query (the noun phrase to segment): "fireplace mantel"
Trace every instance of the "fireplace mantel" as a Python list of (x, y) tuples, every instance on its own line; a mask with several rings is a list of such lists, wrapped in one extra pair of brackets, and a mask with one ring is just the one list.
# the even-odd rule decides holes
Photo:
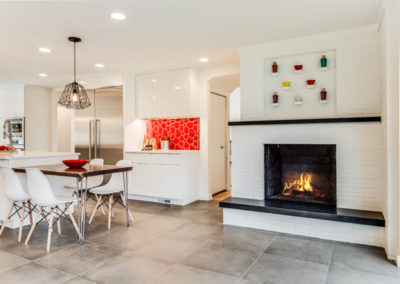
[(235, 126), (256, 125), (266, 125), (289, 124), (304, 124), (327, 123), (351, 123), (358, 122), (356, 123), (365, 122), (381, 122), (381, 116), (371, 116), (369, 117), (352, 117), (332, 118), (328, 118), (306, 119), (301, 119), (279, 120), (268, 120), (246, 121), (232, 121), (227, 124), (230, 126)]

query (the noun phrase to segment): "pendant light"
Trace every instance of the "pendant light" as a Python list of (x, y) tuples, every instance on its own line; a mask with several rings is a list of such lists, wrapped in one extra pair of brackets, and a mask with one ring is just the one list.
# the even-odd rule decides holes
[(76, 43), (81, 42), (81, 39), (77, 37), (69, 37), (68, 40), (74, 43), (74, 81), (71, 83), (65, 86), (64, 90), (58, 102), (61, 105), (69, 109), (83, 109), (89, 107), (91, 104), (88, 96), (83, 86), (76, 82)]

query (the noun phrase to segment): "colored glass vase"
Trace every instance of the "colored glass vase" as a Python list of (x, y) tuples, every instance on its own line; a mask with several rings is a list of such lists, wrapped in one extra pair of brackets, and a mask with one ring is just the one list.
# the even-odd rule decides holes
[(321, 67), (323, 68), (327, 67), (327, 59), (325, 55), (323, 55), (320, 61), (321, 61)]
[(278, 66), (276, 62), (273, 62), (272, 67), (272, 73), (277, 73), (278, 71)]
[(327, 93), (325, 89), (326, 88), (322, 88), (321, 92), (320, 93), (322, 102), (323, 100), (324, 102), (327, 98)]
[(274, 104), (278, 103), (278, 96), (277, 92), (274, 92), (272, 98), (273, 98), (273, 102)]

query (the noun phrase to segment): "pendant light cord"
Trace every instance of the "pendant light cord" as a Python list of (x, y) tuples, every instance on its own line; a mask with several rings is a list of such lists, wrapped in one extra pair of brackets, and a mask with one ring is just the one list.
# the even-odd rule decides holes
[(76, 42), (74, 42), (74, 82), (76, 82)]

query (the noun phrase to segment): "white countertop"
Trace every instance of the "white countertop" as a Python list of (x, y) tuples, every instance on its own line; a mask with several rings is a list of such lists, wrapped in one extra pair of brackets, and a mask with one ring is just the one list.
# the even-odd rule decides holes
[(198, 153), (201, 151), (197, 150), (167, 150), (169, 151), (162, 150), (158, 150), (144, 151), (138, 150), (136, 151), (127, 151), (124, 153), (129, 153), (152, 154), (181, 154), (194, 153)]
[(26, 151), (20, 154), (7, 152), (2, 152), (1, 150), (0, 155), (0, 160), (4, 160), (25, 159), (45, 158), (58, 157), (64, 157), (78, 155), (79, 157), (79, 153), (58, 152), (38, 152)]

